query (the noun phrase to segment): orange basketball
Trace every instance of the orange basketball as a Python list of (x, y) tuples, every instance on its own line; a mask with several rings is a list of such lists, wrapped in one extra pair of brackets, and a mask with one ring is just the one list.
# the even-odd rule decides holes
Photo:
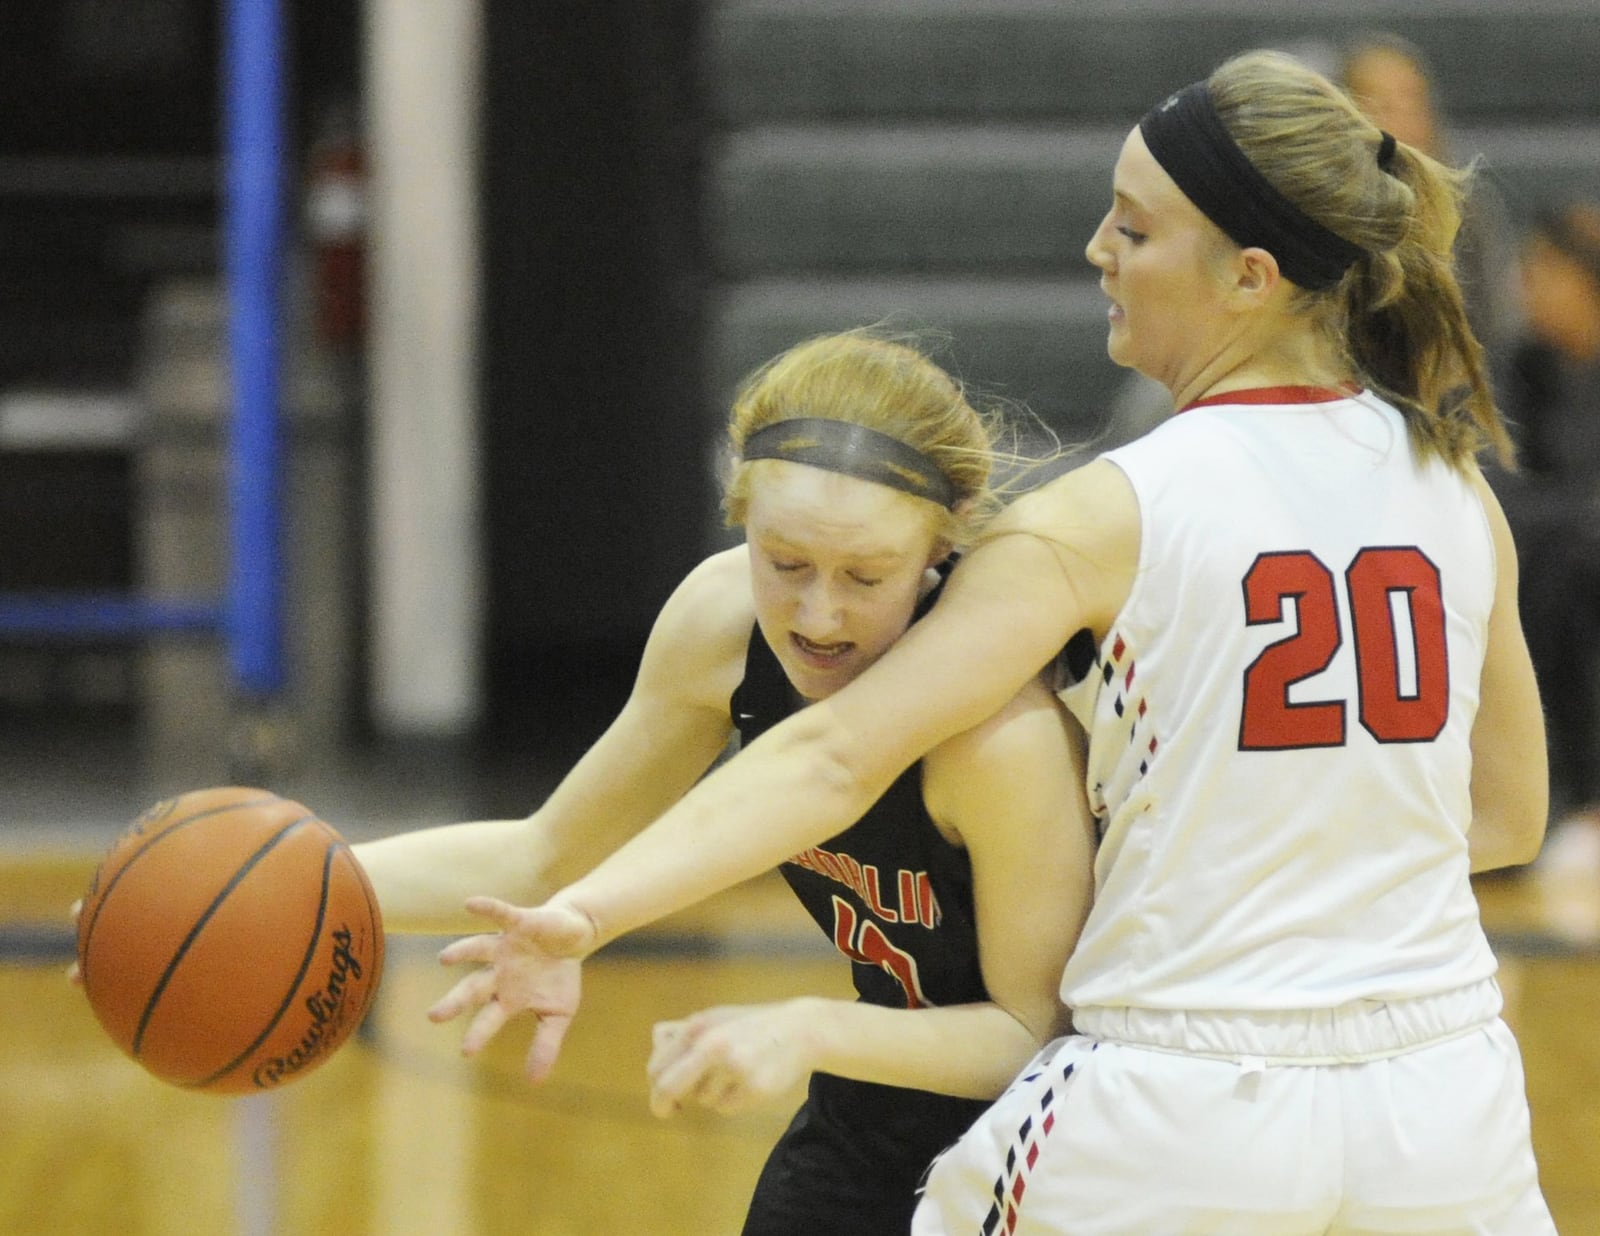
[(341, 836), (302, 805), (257, 788), (223, 787), (193, 791), (149, 807), (111, 847), (88, 886), (78, 923), (78, 963), (89, 1002), (100, 1023), (120, 1048), (157, 1077), (185, 1088), (227, 1095), (274, 1088), (308, 1073), (328, 1058), (358, 1027), (373, 1001), (383, 968), (384, 940), (377, 900), (364, 872)]

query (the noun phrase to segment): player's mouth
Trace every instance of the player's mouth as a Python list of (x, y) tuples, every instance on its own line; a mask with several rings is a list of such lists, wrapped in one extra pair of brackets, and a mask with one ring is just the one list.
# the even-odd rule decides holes
[(1100, 286), (1101, 291), (1106, 294), (1110, 303), (1107, 310), (1107, 318), (1113, 323), (1121, 322), (1126, 318), (1122, 305), (1113, 298), (1102, 279)]
[(815, 669), (826, 670), (836, 668), (855, 648), (855, 643), (848, 641), (841, 641), (833, 643), (817, 643), (797, 633), (791, 632), (791, 641), (792, 645), (808, 665)]

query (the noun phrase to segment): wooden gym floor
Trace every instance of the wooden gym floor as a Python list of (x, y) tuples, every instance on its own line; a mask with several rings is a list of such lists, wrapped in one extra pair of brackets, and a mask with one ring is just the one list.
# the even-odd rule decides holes
[[(5, 1236), (62, 1236), (114, 1232), (131, 1236), (325, 1236), (667, 1236), (736, 1233), (758, 1169), (800, 1096), (762, 1113), (727, 1120), (705, 1115), (658, 1121), (647, 1113), (644, 1068), (652, 1022), (718, 1003), (764, 1001), (804, 992), (846, 994), (846, 974), (774, 876), (754, 881), (597, 957), (586, 969), (584, 1005), (552, 1082), (533, 1090), (519, 1075), (527, 1031), (517, 1026), (479, 1062), (466, 1063), (455, 1052), (460, 1028), (431, 1026), (423, 1011), (450, 981), (433, 959), (439, 940), (393, 937), (381, 998), (363, 1034), (317, 1072), (270, 1096), (236, 1101), (192, 1095), (154, 1082), (112, 1048), (62, 971), (71, 953), (64, 913), (120, 822), (103, 796), (84, 828), (50, 827), (51, 800), (35, 795), (22, 815), (0, 826), (0, 1227)], [(1479, 901), (1501, 957), (1509, 1020), (1522, 1043), (1543, 1183), (1563, 1236), (1600, 1236), (1600, 870), (1587, 879), (1555, 881), (1524, 874), (1482, 882)], [(426, 806), (434, 821), (460, 817), (437, 801)]]

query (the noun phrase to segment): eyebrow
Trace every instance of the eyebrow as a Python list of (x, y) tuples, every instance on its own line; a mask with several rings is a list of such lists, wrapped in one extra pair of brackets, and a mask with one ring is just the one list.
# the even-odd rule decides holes
[[(854, 563), (894, 564), (904, 560), (908, 555), (903, 552), (885, 549), (860, 553), (852, 553), (841, 549), (836, 551)], [(802, 554), (811, 553), (809, 547), (800, 545), (775, 532), (758, 531), (754, 534), (755, 538), (763, 548), (784, 550)]]
[(1150, 208), (1124, 189), (1113, 187), (1113, 200), (1132, 210), (1148, 213)]

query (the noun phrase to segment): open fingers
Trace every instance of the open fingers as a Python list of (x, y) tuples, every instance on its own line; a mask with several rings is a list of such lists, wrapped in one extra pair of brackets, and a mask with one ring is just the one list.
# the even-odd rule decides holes
[[(66, 968), (65, 975), (70, 983), (81, 987), (83, 983), (79, 962), (75, 960)], [(83, 908), (83, 898), (73, 900), (69, 908), (69, 919), (75, 928), (79, 923)]]
[(494, 1037), (508, 1020), (508, 1014), (499, 1000), (492, 996), (482, 1004), (463, 1037), (461, 1047), (463, 1055), (470, 1057), (479, 1053)]
[(538, 1083), (544, 1081), (552, 1072), (566, 1033), (572, 1021), (571, 1014), (551, 1014), (539, 1017), (526, 1057), (525, 1069), (529, 1082)]
[(453, 1019), (463, 1013), (480, 1007), (490, 1002), (494, 994), (494, 976), (492, 971), (480, 969), (461, 979), (442, 997), (429, 1008), (427, 1015), (431, 1021), (442, 1023)]
[(482, 934), (457, 939), (443, 948), (438, 955), (441, 964), (452, 965), (466, 963), (489, 964), (494, 960), (496, 947), (501, 938), (498, 934)]
[(507, 929), (517, 924), (523, 912), (517, 907), (500, 899), (486, 896), (474, 896), (467, 899), (464, 906), (471, 914), (491, 919), (502, 929)]

